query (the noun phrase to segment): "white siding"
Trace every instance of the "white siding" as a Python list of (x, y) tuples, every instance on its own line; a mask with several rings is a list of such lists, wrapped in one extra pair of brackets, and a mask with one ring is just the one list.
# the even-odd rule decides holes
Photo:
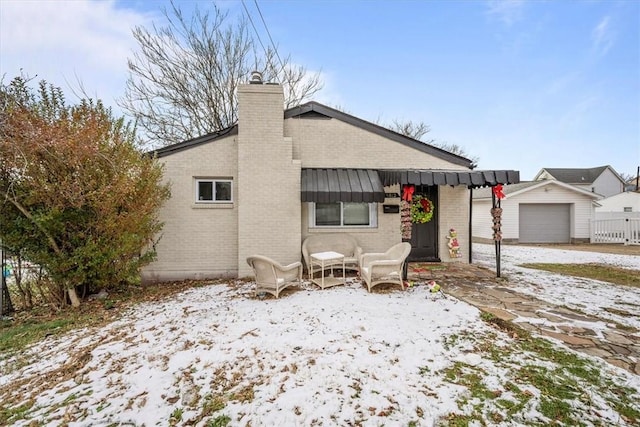
[(492, 228), (493, 224), (492, 217), (490, 211), (492, 207), (492, 204), (490, 200), (473, 200), (472, 226), (473, 238), (489, 239), (493, 239), (493, 232)]
[(620, 193), (597, 201), (602, 207), (596, 207), (596, 214), (607, 212), (623, 212), (625, 207), (631, 207), (633, 212), (640, 212), (640, 193), (630, 192), (623, 193)]
[(501, 223), (502, 237), (504, 241), (518, 241), (519, 237), (519, 203), (517, 199), (513, 201), (508, 197), (502, 200), (501, 201), (501, 206), (503, 210)]
[[(570, 204), (570, 239), (589, 240), (590, 232), (590, 221), (595, 215), (594, 205), (590, 196), (576, 192), (549, 181), (547, 185), (508, 196), (500, 202), (503, 210), (502, 221), (502, 239), (507, 242), (519, 242), (519, 204)], [(492, 202), (488, 199), (474, 200), (473, 219), (473, 236), (482, 239), (492, 239), (492, 220), (490, 212)]]
[(605, 197), (607, 197), (621, 193), (624, 189), (623, 182), (608, 168), (603, 171), (603, 173), (594, 181), (593, 186), (595, 188), (595, 192)]
[[(562, 204), (567, 203), (571, 204), (571, 233), (570, 237), (573, 239), (588, 239), (590, 235), (590, 220), (593, 218), (594, 210), (592, 199), (588, 196), (552, 184), (521, 193), (512, 198), (507, 199), (511, 208), (512, 203), (518, 204), (523, 203), (558, 203)], [(504, 212), (503, 215), (508, 214), (509, 216), (508, 220), (514, 222), (514, 227), (517, 227), (519, 222), (519, 214), (515, 211)]]
[[(493, 218), (491, 214), (492, 202), (490, 199), (473, 200), (473, 237), (485, 240), (493, 240)], [(503, 211), (501, 221), (501, 225), (502, 239), (507, 242), (517, 242), (519, 237), (519, 230), (518, 223), (519, 219), (518, 210), (518, 203), (512, 202), (508, 197), (500, 201)]]

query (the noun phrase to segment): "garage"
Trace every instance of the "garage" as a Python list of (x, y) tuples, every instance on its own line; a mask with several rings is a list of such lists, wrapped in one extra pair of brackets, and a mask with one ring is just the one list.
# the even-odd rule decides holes
[(519, 239), (520, 243), (570, 243), (570, 204), (519, 204)]

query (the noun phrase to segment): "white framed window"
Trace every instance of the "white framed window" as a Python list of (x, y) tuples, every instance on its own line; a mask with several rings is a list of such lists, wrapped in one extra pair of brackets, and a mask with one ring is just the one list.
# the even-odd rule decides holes
[(372, 228), (377, 227), (377, 203), (340, 202), (332, 203), (310, 203), (309, 216), (309, 222), (311, 227), (343, 228), (352, 228), (356, 227), (365, 228)]
[(631, 212), (633, 211), (632, 207), (623, 207), (623, 212)]
[(233, 201), (232, 197), (233, 191), (233, 184), (232, 180), (226, 179), (219, 179), (197, 178), (195, 181), (195, 203), (229, 203)]

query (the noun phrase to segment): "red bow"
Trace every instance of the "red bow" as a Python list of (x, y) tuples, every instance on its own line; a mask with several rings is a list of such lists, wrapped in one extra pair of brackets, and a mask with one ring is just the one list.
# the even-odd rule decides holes
[(406, 201), (411, 202), (412, 198), (413, 198), (413, 194), (415, 190), (415, 186), (411, 185), (407, 185), (403, 187), (403, 193), (402, 200)]
[(492, 190), (496, 198), (500, 200), (506, 197), (503, 191), (503, 186), (502, 184), (498, 184), (494, 186)]

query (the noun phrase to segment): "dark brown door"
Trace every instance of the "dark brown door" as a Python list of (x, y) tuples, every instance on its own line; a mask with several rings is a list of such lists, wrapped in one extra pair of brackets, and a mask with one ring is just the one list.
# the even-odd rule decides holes
[(426, 197), (433, 202), (435, 208), (433, 216), (429, 222), (422, 224), (412, 224), (412, 237), (410, 241), (412, 248), (407, 261), (413, 262), (422, 261), (439, 262), (438, 251), (438, 216), (440, 208), (438, 198), (438, 186), (416, 186), (415, 195), (421, 195)]

